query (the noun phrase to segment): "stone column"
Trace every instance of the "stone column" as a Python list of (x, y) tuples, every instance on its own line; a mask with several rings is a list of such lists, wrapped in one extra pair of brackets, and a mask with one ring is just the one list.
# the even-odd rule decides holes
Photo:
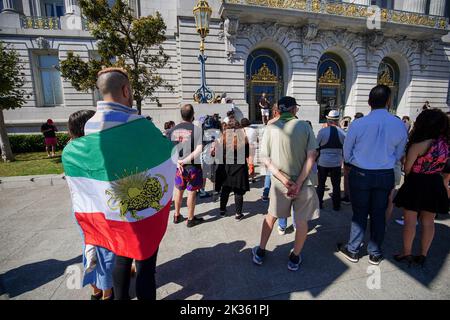
[(79, 5), (77, 0), (65, 0), (65, 14), (73, 14), (80, 15), (80, 10)]
[(81, 13), (78, 2), (77, 0), (65, 0), (65, 14), (61, 19), (61, 25), (62, 29), (67, 30), (81, 30), (82, 28)]
[(429, 14), (432, 15), (441, 16), (445, 16), (445, 11), (446, 1), (444, 0), (430, 0), (430, 7)]
[(423, 14), (425, 14), (426, 10), (426, 5), (427, 1), (425, 0), (407, 0), (409, 1), (404, 1), (403, 10), (405, 11), (418, 13)]
[(14, 4), (14, 0), (2, 0), (3, 4), (3, 8), (2, 12), (18, 12), (15, 9)]
[(403, 0), (395, 0), (394, 3), (394, 10), (403, 10)]

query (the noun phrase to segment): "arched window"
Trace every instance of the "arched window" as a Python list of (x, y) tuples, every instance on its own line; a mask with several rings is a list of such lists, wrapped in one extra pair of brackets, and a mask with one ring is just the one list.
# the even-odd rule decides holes
[(283, 78), (283, 65), (281, 59), (277, 53), (269, 49), (256, 49), (248, 57), (246, 65), (247, 102), (250, 108), (249, 112), (251, 121), (255, 121), (259, 122), (262, 119), (259, 105), (258, 103), (263, 93), (265, 92), (271, 106), (278, 101), (284, 93)]
[(341, 58), (337, 55), (332, 53), (325, 53), (321, 58), (318, 65), (317, 82), (317, 101), (320, 106), (320, 116), (319, 118), (320, 122), (326, 122), (326, 115), (332, 110), (338, 110), (342, 111), (345, 107), (345, 81), (346, 69), (345, 64)]
[(389, 111), (395, 115), (398, 107), (399, 99), (398, 94), (399, 96), (399, 81), (400, 73), (399, 68), (397, 64), (393, 59), (387, 57), (382, 60), (379, 66), (378, 71), (378, 84), (386, 85), (390, 88), (392, 92), (391, 99), (391, 103), (389, 107)]

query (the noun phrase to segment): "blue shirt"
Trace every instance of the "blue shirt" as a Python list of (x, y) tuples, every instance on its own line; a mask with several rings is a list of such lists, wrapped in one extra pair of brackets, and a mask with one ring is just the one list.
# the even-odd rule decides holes
[(391, 114), (385, 109), (375, 109), (367, 116), (355, 121), (351, 124), (344, 143), (344, 156), (345, 162), (365, 170), (375, 170), (394, 169), (396, 162), (403, 157), (407, 140), (407, 133), (403, 122)]
[[(318, 165), (322, 167), (330, 168), (341, 167), (343, 159), (343, 149), (320, 149), (320, 155), (318, 161)], [(317, 142), (321, 147), (326, 145), (329, 141), (331, 133), (331, 127), (327, 127), (320, 130), (317, 137)], [(338, 135), (339, 141), (344, 144), (346, 133), (345, 131), (338, 127), (336, 127)]]

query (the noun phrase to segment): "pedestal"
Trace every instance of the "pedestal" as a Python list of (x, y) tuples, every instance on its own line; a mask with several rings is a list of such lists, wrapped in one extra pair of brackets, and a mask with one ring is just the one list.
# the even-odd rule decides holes
[(11, 11), (2, 11), (0, 14), (0, 28), (21, 28), (20, 17), (20, 16), (17, 12)]

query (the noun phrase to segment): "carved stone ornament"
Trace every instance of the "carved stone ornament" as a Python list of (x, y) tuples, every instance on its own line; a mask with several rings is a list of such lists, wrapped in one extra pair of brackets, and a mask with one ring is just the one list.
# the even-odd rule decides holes
[(236, 39), (239, 26), (239, 18), (228, 17), (230, 18), (226, 18), (224, 22), (222, 22), (220, 26), (222, 30), (219, 33), (219, 39), (225, 41), (225, 49), (228, 59), (233, 60), (236, 52)]
[(39, 37), (36, 39), (36, 43), (39, 49), (49, 49), (51, 48), (51, 44), (50, 44), (49, 40), (43, 37)]

